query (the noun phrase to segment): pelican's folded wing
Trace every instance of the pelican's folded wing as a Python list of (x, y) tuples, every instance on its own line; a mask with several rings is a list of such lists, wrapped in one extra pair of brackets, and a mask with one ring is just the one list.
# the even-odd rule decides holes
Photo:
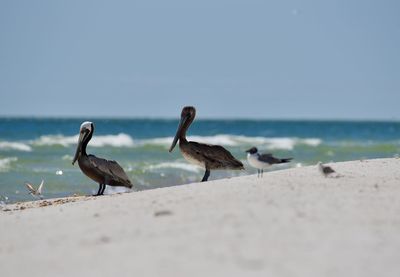
[(113, 181), (124, 184), (128, 187), (131, 187), (132, 185), (130, 180), (123, 169), (116, 161), (103, 159), (104, 158), (99, 158), (93, 155), (88, 155), (89, 160), (92, 165), (103, 175), (105, 175), (108, 180)]
[(239, 161), (227, 150), (223, 147), (218, 145), (211, 145), (199, 143), (191, 141), (189, 143), (192, 155), (200, 157), (197, 160), (203, 160), (210, 164), (212, 168), (213, 167), (229, 168), (238, 169), (243, 169), (243, 164)]

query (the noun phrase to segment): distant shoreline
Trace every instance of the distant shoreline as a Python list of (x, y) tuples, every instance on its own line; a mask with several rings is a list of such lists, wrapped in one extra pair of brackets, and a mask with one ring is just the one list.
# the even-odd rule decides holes
[[(343, 119), (325, 118), (320, 119), (320, 118), (252, 118), (231, 118), (217, 117), (213, 118), (203, 117), (200, 114), (196, 119), (196, 121), (240, 121), (247, 122), (245, 121), (276, 122), (330, 122), (347, 123), (345, 122), (353, 123), (357, 122), (364, 123), (400, 123), (400, 119), (393, 118), (391, 119), (373, 119), (347, 118)], [(91, 119), (95, 120), (136, 121), (148, 120), (153, 121), (174, 121), (174, 122), (179, 120), (179, 114), (175, 117), (171, 116), (161, 117), (140, 117), (118, 116), (112, 116), (108, 117), (100, 116), (41, 116), (15, 115), (0, 115), (0, 120), (76, 120)]]

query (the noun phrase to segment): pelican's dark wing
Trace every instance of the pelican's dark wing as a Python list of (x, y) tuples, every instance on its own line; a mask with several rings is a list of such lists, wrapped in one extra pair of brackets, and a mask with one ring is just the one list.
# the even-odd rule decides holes
[(262, 154), (258, 156), (258, 160), (271, 164), (277, 164), (290, 162), (292, 159), (293, 158), (288, 158), (282, 159), (273, 157), (271, 153), (270, 155), (269, 153), (267, 154)]
[(109, 182), (105, 184), (112, 185), (122, 185), (131, 188), (132, 184), (122, 167), (115, 161), (103, 159), (104, 158), (99, 158), (93, 155), (88, 155), (88, 159), (93, 168), (95, 168), (104, 178), (104, 179)]
[(199, 161), (203, 161), (209, 169), (220, 169), (224, 168), (237, 169), (243, 169), (243, 164), (235, 158), (233, 156), (230, 152), (221, 146), (217, 145), (211, 145), (199, 143), (191, 141), (187, 145), (184, 150), (194, 158)]

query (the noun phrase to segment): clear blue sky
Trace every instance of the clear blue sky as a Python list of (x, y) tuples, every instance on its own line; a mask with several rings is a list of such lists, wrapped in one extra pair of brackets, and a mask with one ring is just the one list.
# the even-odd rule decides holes
[(1, 0), (0, 7), (0, 115), (69, 116), (178, 117), (182, 106), (189, 104), (197, 107), (199, 117), (258, 118), (400, 119), (400, 1), (339, 0), (335, 1), (302, 0), (296, 1), (230, 1), (67, 1), (45, 0), (37, 1)]

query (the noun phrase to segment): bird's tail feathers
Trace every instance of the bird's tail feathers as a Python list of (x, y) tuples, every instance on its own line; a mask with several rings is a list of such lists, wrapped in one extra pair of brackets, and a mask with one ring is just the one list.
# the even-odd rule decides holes
[(281, 163), (286, 163), (290, 162), (293, 158), (283, 158), (285, 159), (281, 159)]
[(130, 189), (132, 189), (133, 186), (132, 183), (128, 183), (130, 184), (126, 184), (126, 187)]

